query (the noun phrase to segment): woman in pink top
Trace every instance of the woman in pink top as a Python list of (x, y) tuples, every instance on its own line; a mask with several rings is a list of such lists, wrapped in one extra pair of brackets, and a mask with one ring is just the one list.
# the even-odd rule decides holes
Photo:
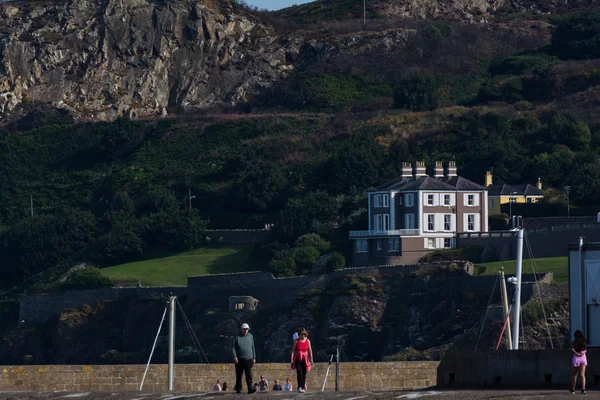
[(585, 337), (581, 331), (577, 330), (574, 334), (574, 339), (575, 339), (572, 343), (572, 351), (574, 354), (572, 359), (573, 373), (572, 385), (571, 392), (575, 394), (575, 390), (577, 381), (577, 375), (580, 374), (582, 381), (582, 388), (581, 393), (585, 395), (586, 391), (585, 389), (586, 383), (585, 372), (587, 365), (587, 342)]
[(302, 393), (306, 392), (306, 378), (307, 372), (309, 372), (311, 368), (311, 363), (313, 360), (313, 355), (310, 341), (307, 337), (308, 335), (306, 329), (301, 328), (298, 331), (299, 339), (294, 342), (292, 351), (291, 364), (292, 369), (295, 369), (297, 373), (298, 387), (298, 392)]

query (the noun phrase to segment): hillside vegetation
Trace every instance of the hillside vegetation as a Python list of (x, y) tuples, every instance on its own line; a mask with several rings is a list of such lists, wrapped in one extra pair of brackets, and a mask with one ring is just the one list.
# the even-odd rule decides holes
[[(459, 174), (481, 184), (486, 170), (493, 167), (496, 182), (535, 182), (539, 176), (547, 187), (571, 186), (571, 200), (581, 206), (600, 204), (600, 119), (596, 111), (600, 101), (600, 10), (592, 10), (524, 23), (520, 20), (484, 25), (467, 25), (435, 21), (406, 21), (401, 24), (385, 19), (365, 32), (353, 26), (333, 23), (305, 33), (323, 38), (321, 42), (305, 48), (288, 77), (266, 88), (249, 103), (224, 114), (188, 113), (175, 118), (144, 120), (117, 119), (113, 122), (77, 122), (46, 104), (27, 102), (19, 111), (0, 128), (0, 265), (2, 296), (14, 314), (14, 299), (25, 290), (40, 291), (79, 263), (107, 267), (143, 260), (156, 252), (175, 254), (205, 247), (205, 228), (258, 228), (274, 223), (273, 243), (255, 248), (250, 259), (284, 276), (305, 273), (309, 264), (324, 251), (297, 239), (311, 232), (330, 242), (330, 249), (349, 255), (348, 231), (366, 226), (364, 189), (398, 176), (402, 161), (457, 161)], [(194, 196), (190, 209), (188, 191)]]

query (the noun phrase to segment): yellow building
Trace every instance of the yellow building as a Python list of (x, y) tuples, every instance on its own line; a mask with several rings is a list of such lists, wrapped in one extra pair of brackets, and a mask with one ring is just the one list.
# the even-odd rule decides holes
[(491, 171), (487, 171), (485, 178), (485, 186), (488, 191), (488, 209), (489, 215), (497, 214), (501, 214), (501, 205), (510, 203), (511, 201), (514, 203), (537, 203), (544, 197), (544, 193), (542, 187), (541, 179), (539, 178), (536, 186), (529, 184), (493, 184), (493, 177)]

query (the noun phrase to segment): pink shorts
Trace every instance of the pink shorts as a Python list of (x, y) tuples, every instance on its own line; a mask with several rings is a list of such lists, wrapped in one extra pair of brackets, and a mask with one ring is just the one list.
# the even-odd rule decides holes
[(573, 355), (572, 362), (573, 367), (587, 366), (587, 358), (585, 354), (584, 354), (581, 356)]

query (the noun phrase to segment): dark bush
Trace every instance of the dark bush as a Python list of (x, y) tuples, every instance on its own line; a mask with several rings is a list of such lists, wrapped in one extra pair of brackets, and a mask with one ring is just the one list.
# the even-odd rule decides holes
[(561, 18), (559, 23), (552, 37), (552, 47), (556, 55), (563, 59), (583, 59), (600, 58), (600, 9), (592, 9), (578, 11), (568, 14)]
[(335, 252), (333, 252), (326, 264), (325, 269), (325, 271), (329, 273), (345, 267), (346, 263), (344, 256), (339, 253)]
[(310, 273), (312, 267), (316, 262), (319, 258), (319, 254), (318, 250), (313, 247), (308, 246), (304, 247), (295, 248), (292, 252), (292, 256), (294, 260), (296, 267), (297, 271), (297, 275), (306, 275)]
[(468, 247), (454, 249), (442, 250), (437, 250), (433, 252), (427, 254), (420, 259), (419, 263), (425, 263), (435, 261), (454, 261), (452, 260), (470, 261), (474, 263), (481, 263), (481, 256), (483, 252), (483, 248), (479, 246), (470, 246)]
[(294, 246), (297, 247), (312, 247), (318, 250), (321, 255), (329, 251), (330, 243), (317, 234), (313, 233), (309, 233), (301, 236), (295, 241)]
[(76, 271), (69, 276), (62, 286), (62, 289), (91, 289), (114, 286), (111, 280), (101, 274), (100, 270), (93, 268), (84, 269)]
[(556, 58), (542, 53), (538, 53), (536, 54), (515, 55), (513, 56), (503, 57), (493, 60), (489, 67), (490, 73), (499, 75), (508, 74), (513, 74), (517, 75), (525, 73), (536, 73), (544, 71), (550, 67), (552, 63), (558, 61)]

